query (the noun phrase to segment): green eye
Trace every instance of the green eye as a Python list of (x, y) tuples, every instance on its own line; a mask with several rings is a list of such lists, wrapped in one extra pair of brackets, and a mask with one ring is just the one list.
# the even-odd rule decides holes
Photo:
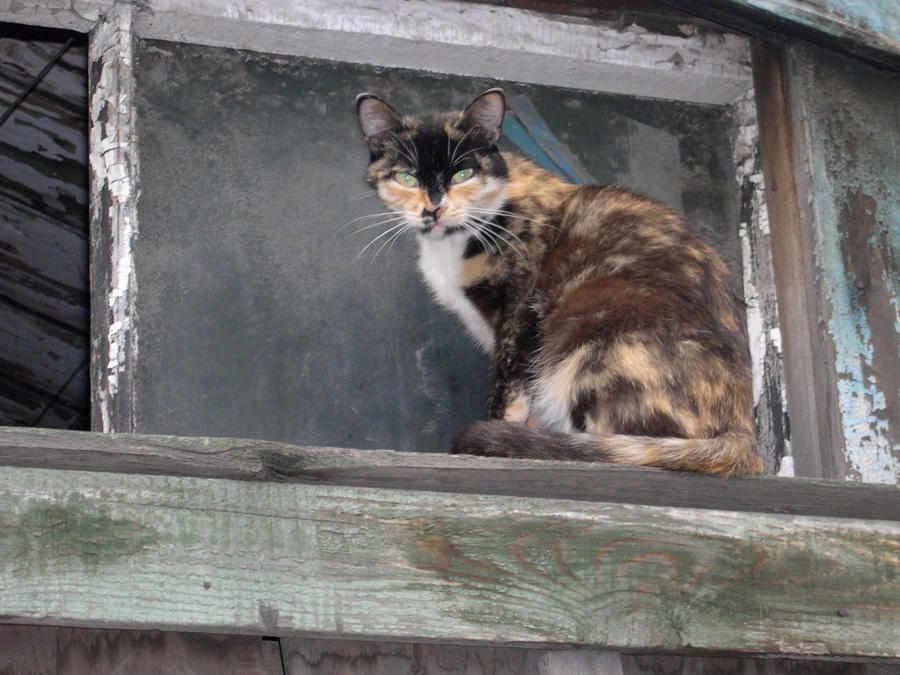
[(408, 172), (402, 171), (398, 171), (393, 174), (394, 180), (404, 186), (409, 187), (414, 187), (418, 185), (418, 181), (416, 177)]
[(471, 178), (474, 174), (474, 168), (467, 168), (456, 172), (451, 178), (451, 183), (458, 184), (456, 183), (461, 183)]

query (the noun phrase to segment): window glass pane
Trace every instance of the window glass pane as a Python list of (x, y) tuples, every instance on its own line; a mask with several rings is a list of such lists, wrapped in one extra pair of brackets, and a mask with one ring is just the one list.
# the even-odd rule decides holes
[(412, 238), (374, 240), (384, 229), (361, 229), (382, 219), (356, 219), (383, 211), (362, 180), (367, 158), (355, 118), (354, 96), (363, 90), (379, 94), (404, 113), (461, 107), (488, 86), (503, 86), (510, 98), (520, 96), (597, 181), (623, 183), (675, 205), (713, 239), (734, 271), (739, 268), (736, 198), (729, 146), (731, 125), (726, 108), (582, 92), (180, 44), (147, 41), (139, 44), (136, 75), (140, 165), (139, 236), (136, 244), (138, 361), (135, 385), (137, 427), (140, 432), (253, 437), (309, 444), (444, 452), (458, 426), (483, 416), (491, 366), (456, 321), (433, 303), (416, 270), (417, 247)]

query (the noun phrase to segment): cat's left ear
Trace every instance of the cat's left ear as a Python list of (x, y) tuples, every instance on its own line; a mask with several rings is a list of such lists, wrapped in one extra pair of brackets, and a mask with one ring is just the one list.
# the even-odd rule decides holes
[(483, 92), (464, 110), (461, 125), (466, 130), (476, 127), (481, 129), (485, 135), (486, 141), (492, 145), (498, 143), (502, 130), (502, 124), (506, 108), (506, 100), (503, 91), (497, 87)]

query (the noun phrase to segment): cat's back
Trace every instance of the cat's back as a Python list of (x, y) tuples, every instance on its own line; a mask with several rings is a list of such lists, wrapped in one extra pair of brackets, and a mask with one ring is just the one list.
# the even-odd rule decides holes
[[(544, 261), (539, 288), (544, 313), (543, 330), (543, 358), (556, 362), (584, 345), (602, 346), (637, 341), (653, 345), (659, 352), (655, 359), (673, 372), (696, 358), (697, 363), (717, 361), (726, 369), (743, 375), (750, 361), (740, 302), (731, 290), (729, 271), (711, 245), (689, 228), (678, 214), (663, 204), (615, 186), (582, 186), (570, 195), (561, 206), (558, 241)], [(685, 348), (694, 356), (684, 361)]]
[(738, 300), (730, 289), (728, 270), (708, 242), (690, 230), (679, 215), (660, 203), (612, 186), (583, 186), (571, 194), (561, 206), (558, 240), (544, 261), (539, 290), (543, 312), (542, 335), (534, 394), (539, 418), (546, 427), (570, 431), (680, 437), (712, 437), (729, 430), (750, 429), (749, 353)]
[(730, 275), (722, 260), (708, 242), (693, 231), (678, 214), (664, 204), (615, 186), (581, 186), (570, 194), (561, 205), (558, 240), (545, 261), (542, 275), (547, 296), (559, 299), (580, 289), (587, 297), (617, 295), (619, 304), (628, 300), (639, 305), (629, 310), (649, 315), (664, 314), (669, 319), (682, 316), (691, 321), (698, 320), (697, 311), (707, 314), (712, 309), (716, 315), (707, 318), (736, 329), (738, 322), (738, 305), (730, 288)]

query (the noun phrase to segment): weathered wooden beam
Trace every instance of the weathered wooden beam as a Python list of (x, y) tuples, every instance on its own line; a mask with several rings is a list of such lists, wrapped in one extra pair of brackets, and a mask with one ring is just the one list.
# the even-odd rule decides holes
[(732, 143), (732, 150), (740, 199), (739, 236), (742, 250), (744, 298), (753, 377), (754, 412), (759, 451), (767, 474), (794, 475), (793, 457), (790, 452), (790, 427), (786, 406), (786, 392), (779, 311), (775, 285), (768, 211), (766, 207), (765, 186), (759, 155), (759, 129), (754, 90), (749, 90), (746, 96), (732, 105), (732, 114), (736, 127)]
[(900, 491), (896, 487), (824, 480), (759, 477), (725, 480), (719, 477), (599, 463), (532, 461), (376, 450), (299, 446), (259, 440), (91, 433), (0, 426), (0, 466), (8, 466), (274, 482), (529, 497), (537, 497), (749, 512), (900, 521)]
[(772, 254), (784, 335), (791, 425), (797, 441), (793, 449), (799, 473), (834, 478), (850, 477), (869, 482), (896, 483), (900, 478), (900, 328), (897, 318), (900, 238), (896, 224), (896, 196), (892, 191), (900, 178), (900, 157), (895, 144), (883, 142), (881, 131), (896, 128), (896, 110), (900, 102), (900, 80), (897, 76), (798, 42), (784, 48), (757, 41), (753, 46), (755, 79), (761, 123), (760, 143), (771, 220)]
[[(628, 476), (609, 467), (408, 455), (387, 452), (286, 448), (264, 443), (2, 430), (5, 448), (0, 480), (0, 622), (265, 634), (534, 645), (575, 645), (640, 650), (855, 657), (900, 657), (900, 589), (895, 578), (900, 549), (896, 488), (834, 485), (858, 490), (856, 499), (881, 501), (887, 520), (733, 511), (725, 498), (718, 509), (666, 506), (534, 495), (553, 492), (553, 467), (571, 490), (580, 474), (582, 487)], [(62, 464), (66, 453), (111, 468), (114, 445), (130, 469), (189, 471), (187, 460), (250, 477), (265, 476), (264, 461), (297, 480), (344, 484), (280, 484), (268, 481), (10, 467), (38, 460)], [(721, 481), (739, 503), (741, 494), (778, 480), (794, 488), (801, 503), (807, 481), (759, 478)], [(712, 485), (702, 477), (641, 470), (646, 480), (697, 479), (695, 491)], [(354, 487), (361, 474), (364, 481), (381, 487)], [(474, 493), (480, 481), (494, 494)], [(407, 483), (401, 488), (389, 476), (398, 475)], [(499, 483), (519, 483), (513, 491)]]
[(153, 631), (99, 630), (45, 626), (0, 625), (0, 671), (7, 675), (26, 675), (39, 673), (108, 675), (112, 673), (168, 673), (172, 672), (215, 673), (219, 675), (284, 675), (278, 641), (249, 636), (231, 636)]
[[(653, 33), (637, 26), (615, 27), (599, 23), (471, 2), (415, 0), (383, 0), (376, 4), (347, 0), (243, 0), (229, 5), (213, 0), (151, 0), (134, 4), (136, 33), (141, 37), (329, 59), (456, 74), (726, 105), (741, 95), (750, 82), (745, 38), (729, 34), (710, 42), (703, 35), (669, 36)], [(101, 18), (110, 11), (110, 0), (79, 0), (74, 6), (54, 0), (0, 1), (0, 20), (88, 29), (86, 19)]]
[(134, 90), (133, 61), (133, 6), (127, 3), (116, 3), (94, 28), (89, 41), (89, 113), (90, 117), (89, 160), (91, 186), (90, 212), (91, 276), (91, 336), (92, 428), (101, 431), (134, 431), (133, 378), (137, 348), (137, 336), (134, 324), (134, 302), (136, 291), (133, 245), (137, 235), (138, 158), (133, 100)]
[(849, 0), (702, 0), (662, 0), (665, 4), (763, 39), (788, 39), (799, 37), (829, 49), (842, 52), (869, 61), (877, 66), (900, 70), (900, 10), (895, 0), (872, 0), (862, 3)]

